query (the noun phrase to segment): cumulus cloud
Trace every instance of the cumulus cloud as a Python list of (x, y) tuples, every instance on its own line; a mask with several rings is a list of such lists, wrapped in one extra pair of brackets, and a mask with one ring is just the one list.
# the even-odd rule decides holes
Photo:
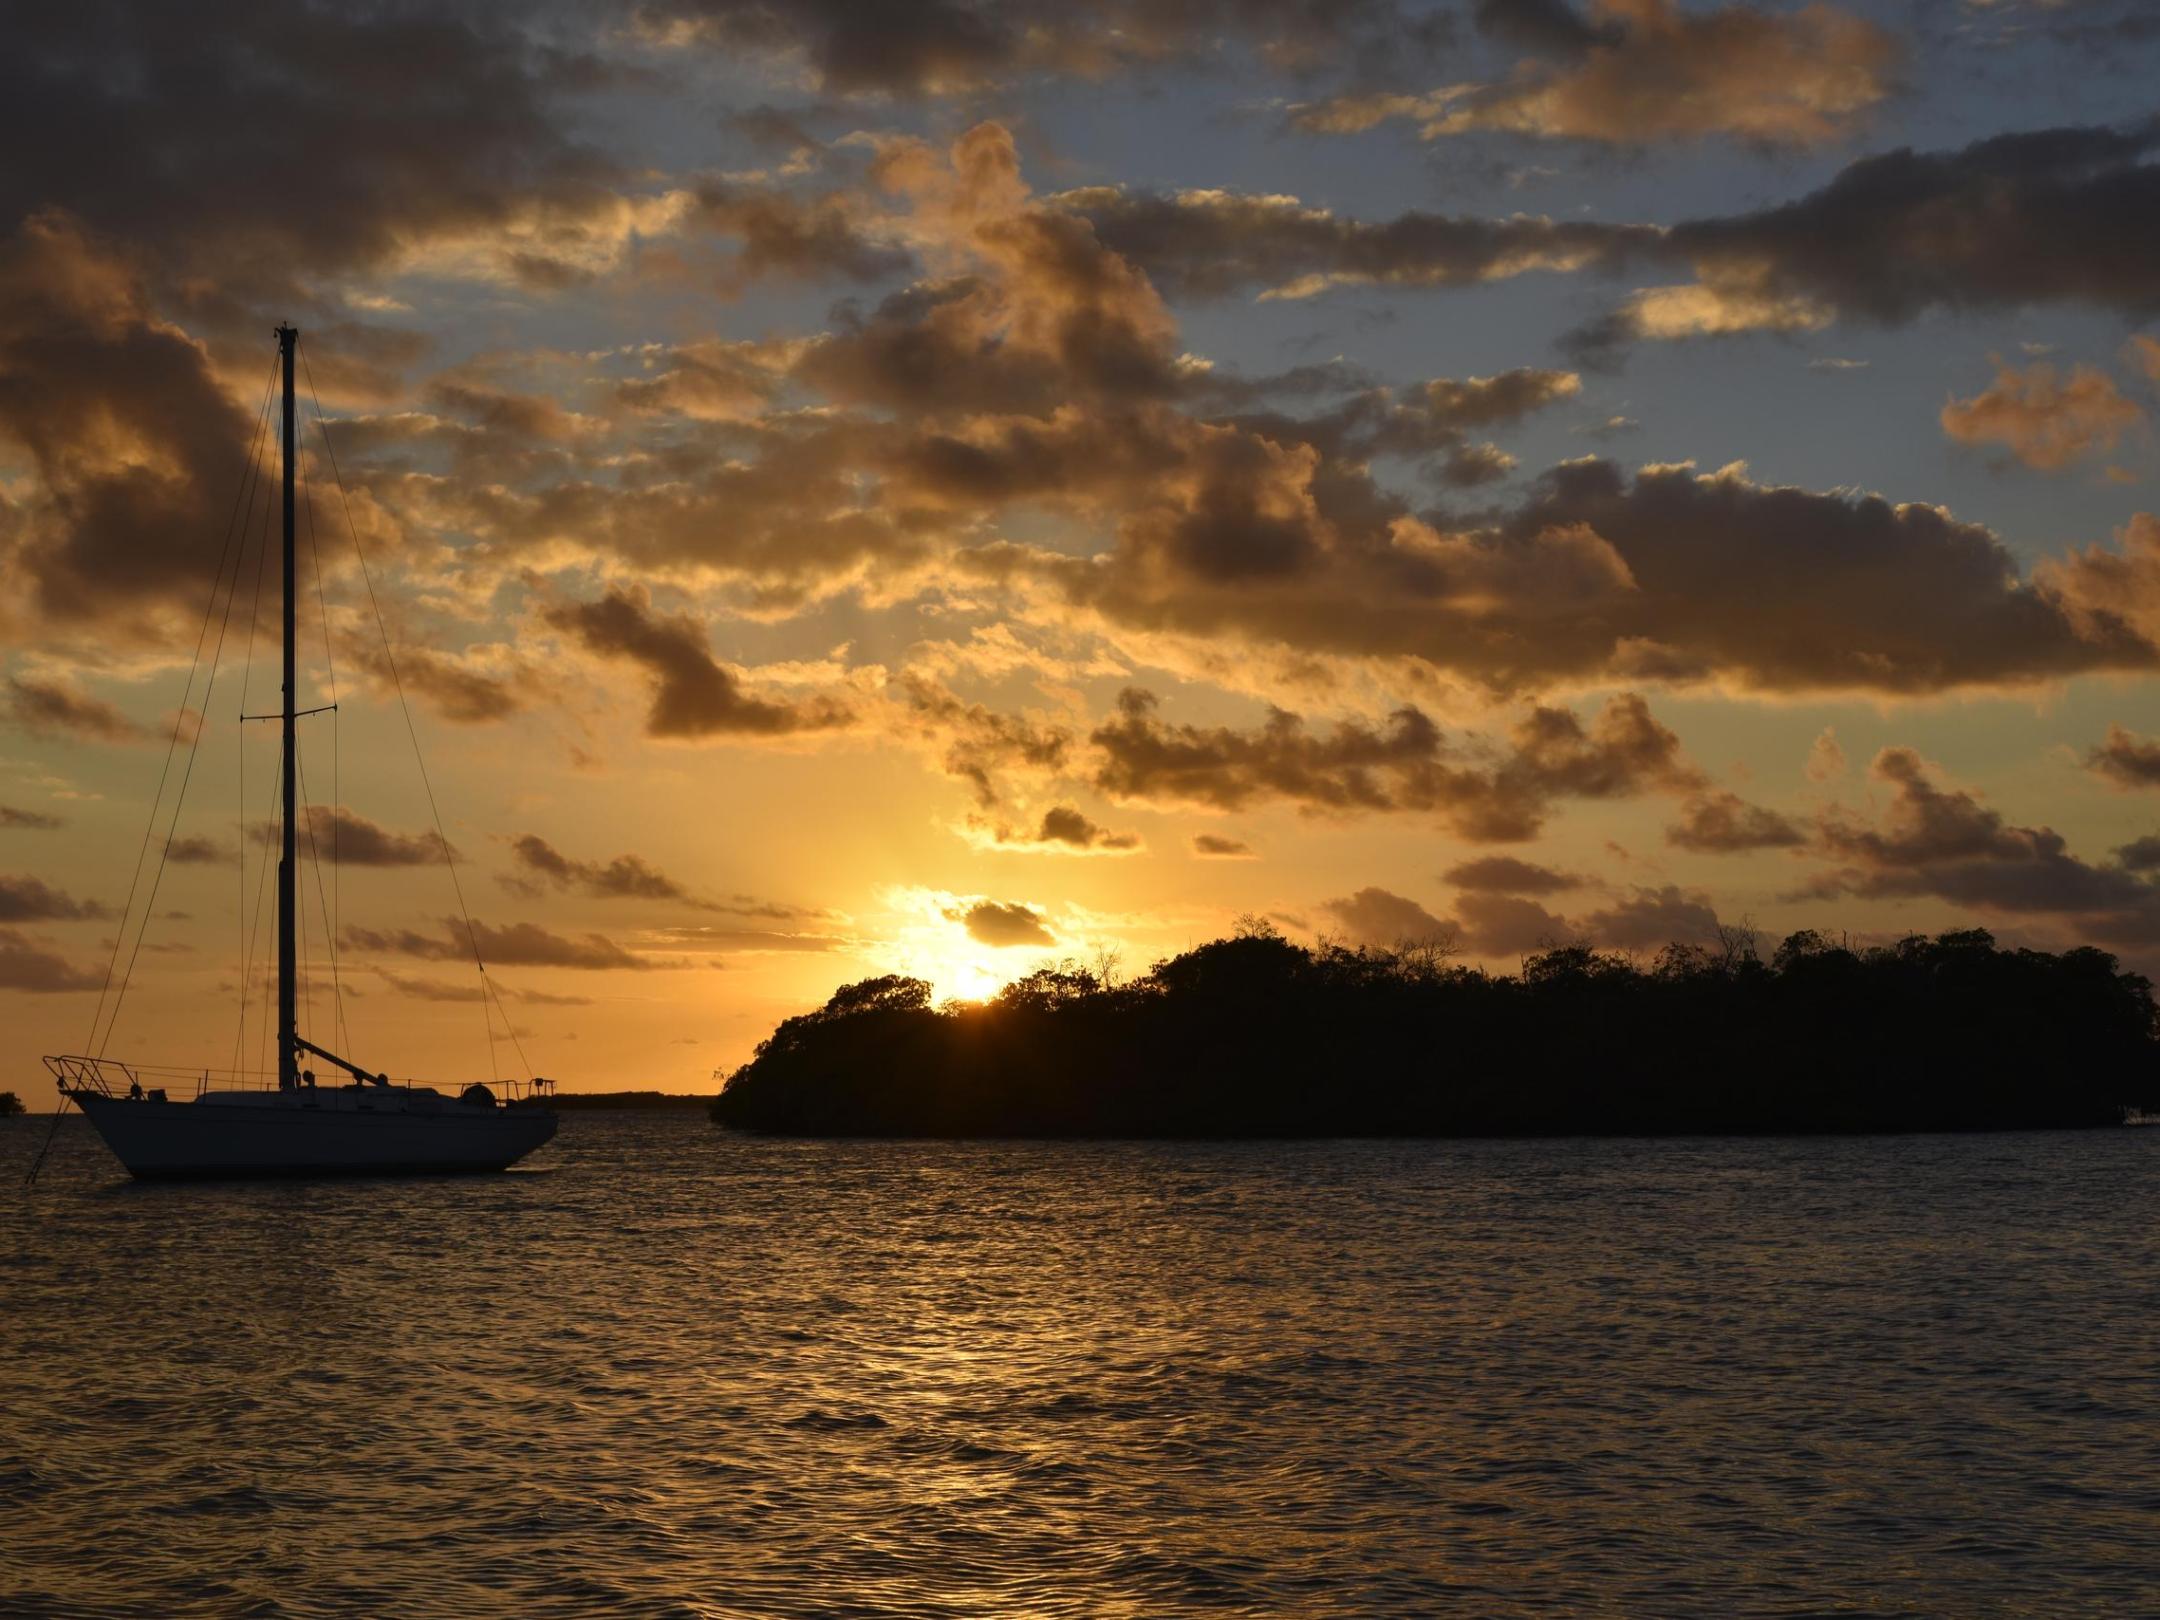
[(1449, 533), (1292, 461), (1262, 463), (1199, 513), (1135, 517), (1112, 553), (1089, 562), (1007, 548), (995, 556), (1002, 575), (1030, 579), (1110, 627), (1347, 657), (1405, 660), (1504, 694), (1554, 685), (1657, 681), (1760, 691), (1918, 693), (2026, 684), (2089, 671), (2151, 669), (2160, 611), (2160, 527), (2131, 526), (2118, 551), (2099, 548), (2042, 567), (2029, 582), (1997, 535), (1932, 506), (1758, 484), (1737, 467), (1704, 475), (1687, 466), (1646, 467), (1630, 478), (1605, 460), (1562, 464), (1481, 528)]
[(483, 665), (470, 654), (459, 655), (413, 644), (389, 650), (380, 640), (351, 637), (340, 648), (349, 668), (356, 667), (386, 693), (399, 690), (422, 699), (441, 717), (460, 724), (481, 724), (501, 720), (527, 709), (539, 678), (525, 668)]
[(1834, 727), (1826, 726), (1811, 744), (1803, 770), (1808, 780), (1820, 784), (1838, 779), (1846, 773), (1848, 766), (1847, 758), (1836, 736)]
[(1748, 803), (1730, 791), (1716, 789), (1691, 799), (1683, 805), (1681, 819), (1664, 830), (1667, 843), (1695, 853), (1726, 854), (1773, 848), (1794, 848), (1807, 842), (1806, 832), (1790, 818), (1769, 808)]
[(10, 805), (0, 804), (0, 828), (23, 830), (57, 830), (65, 824), (63, 818), (48, 813), (29, 810)]
[(1565, 918), (1551, 912), (1532, 899), (1501, 893), (1472, 891), (1458, 896), (1453, 915), (1463, 946), (1483, 957), (1516, 955), (1564, 943), (1575, 936), (1575, 931)]
[(1443, 873), (1443, 880), (1462, 891), (1533, 896), (1563, 892), (1585, 886), (1588, 880), (1580, 875), (1497, 854), (1457, 864)]
[[(245, 459), (249, 424), (221, 386), (203, 346), (157, 316), (124, 255), (94, 241), (68, 216), (42, 211), (21, 222), (0, 245), (0, 439), (26, 454), (38, 478), (0, 535), (0, 579), (62, 622), (184, 600), (199, 614), (218, 559), (208, 540), (226, 530)], [(194, 545), (174, 545), (175, 533), (199, 537)], [(26, 697), (18, 683), (14, 702), (20, 714)]]
[(15, 930), (0, 929), (0, 989), (53, 993), (100, 990), (106, 981), (101, 973), (76, 967), (65, 958)]
[(969, 825), (984, 847), (1011, 851), (1083, 855), (1120, 855), (1138, 852), (1144, 845), (1136, 833), (1114, 831), (1099, 824), (1072, 806), (1058, 805), (1046, 810), (1036, 824), (1017, 827), (977, 819)]
[(912, 671), (900, 679), (902, 703), (895, 725), (898, 733), (930, 748), (946, 773), (970, 784), (979, 805), (990, 809), (1003, 799), (1005, 778), (1010, 774), (1051, 775), (1065, 767), (1075, 740), (1069, 727), (1034, 716), (998, 710), (980, 702), (964, 700), (934, 678)]
[(30, 875), (0, 874), (0, 923), (96, 919), (110, 916), (108, 909), (99, 903), (78, 900)]
[[(303, 808), (302, 836), (312, 839), (315, 852), (324, 859), (333, 855), (341, 864), (383, 868), (416, 867), (441, 863), (445, 858), (445, 845), (433, 830), (406, 833), (387, 828), (345, 807), (311, 804)], [(280, 833), (274, 824), (259, 824), (253, 831), (258, 842), (275, 843)]]
[(690, 616), (655, 614), (643, 589), (613, 587), (599, 600), (555, 605), (544, 612), (548, 623), (574, 636), (586, 649), (603, 657), (631, 661), (648, 671), (653, 691), (644, 729), (655, 738), (692, 739), (723, 735), (774, 736), (846, 726), (854, 719), (845, 706), (826, 696), (799, 703), (760, 699), (744, 691), (740, 677), (714, 660), (703, 628)]
[(962, 923), (970, 937), (980, 943), (999, 948), (1054, 945), (1055, 941), (1040, 912), (1022, 902), (1003, 903), (982, 899), (950, 915), (952, 920)]
[(883, 234), (850, 193), (835, 191), (807, 197), (778, 188), (710, 178), (698, 185), (692, 223), (736, 238), (740, 245), (722, 280), (730, 288), (757, 281), (779, 279), (797, 283), (826, 278), (872, 283), (908, 271), (914, 261), (906, 248)]
[(1676, 0), (1593, 0), (1588, 19), (1553, 0), (1512, 4), (1482, 4), (1477, 17), (1483, 29), (1547, 54), (1501, 84), (1456, 86), (1424, 96), (1356, 92), (1297, 110), (1292, 125), (1312, 133), (1349, 133), (1392, 119), (1415, 120), (1426, 140), (1488, 129), (1633, 146), (1664, 140), (1732, 137), (1775, 145), (1814, 146), (1845, 137), (1863, 114), (1890, 95), (1905, 54), (1898, 37), (1848, 11), (1820, 2), (1791, 11), (1738, 3), (1705, 11), (1684, 9)]
[(2120, 789), (2160, 788), (2160, 740), (2144, 737), (2118, 724), (2111, 724), (2102, 743), (2090, 752), (2086, 761), (2086, 767)]
[(1819, 822), (1820, 847), (1838, 865), (1824, 872), (1806, 891), (1813, 896), (1856, 895), (1868, 898), (1932, 897), (1977, 910), (2047, 921), (2105, 944), (2147, 947), (2160, 943), (2160, 886), (2153, 885), (2136, 844), (2122, 863), (2094, 865), (2072, 854), (2062, 836), (2048, 827), (2017, 826), (1968, 790), (1941, 785), (1933, 768), (1910, 748), (1885, 748), (1872, 762), (1871, 777), (1891, 791), (1889, 803), (1874, 821), (1840, 810), (1825, 811)]
[(1121, 694), (1117, 713), (1090, 736), (1099, 756), (1094, 785), (1117, 798), (1233, 809), (1278, 800), (1315, 813), (1424, 812), (1436, 814), (1461, 836), (1490, 842), (1534, 837), (1554, 802), (1564, 798), (1606, 799), (1691, 786), (1700, 779), (1682, 755), (1677, 738), (1632, 693), (1613, 698), (1588, 725), (1570, 710), (1535, 707), (1513, 726), (1505, 755), (1493, 763), (1452, 755), (1438, 727), (1416, 708), (1399, 709), (1381, 729), (1345, 719), (1324, 735), (1309, 730), (1300, 716), (1277, 709), (1255, 730), (1165, 721), (1153, 694), (1133, 687)]
[(2124, 432), (2144, 419), (2143, 409), (2123, 395), (2109, 375), (2091, 366), (2076, 366), (2064, 377), (2043, 361), (2022, 371), (1998, 362), (1995, 382), (1979, 396), (1947, 402), (1940, 413), (1943, 430), (1952, 440), (1969, 445), (2000, 445), (2030, 468), (2057, 472), (2093, 455), (2113, 450)]
[(1515, 956), (1575, 941), (1632, 951), (1657, 949), (1671, 943), (1700, 943), (1717, 938), (1719, 921), (1709, 895), (1668, 885), (1658, 888), (1637, 888), (1604, 907), (1570, 920), (1522, 894), (1475, 889), (1459, 894), (1451, 920), (1465, 946), (1483, 957)]
[(2071, 126), (1994, 136), (1953, 151), (1896, 150), (1854, 161), (1818, 190), (1791, 202), (1744, 214), (1696, 219), (1673, 226), (1656, 245), (1655, 257), (1692, 266), (1696, 284), (1641, 293), (1617, 314), (1577, 335), (1589, 353), (1635, 337), (1670, 337), (1760, 329), (1801, 331), (1849, 317), (1894, 326), (1935, 310), (2004, 309), (2050, 304), (2083, 305), (2140, 320), (2160, 309), (2160, 291), (2148, 269), (2160, 245), (2160, 168), (2149, 160), (2160, 124), (2127, 129)]
[(1578, 931), (1597, 944), (1628, 950), (1652, 950), (1670, 943), (1699, 944), (1717, 939), (1720, 921), (1708, 894), (1667, 885), (1655, 889), (1641, 888), (1610, 906), (1581, 918)]
[(1415, 901), (1376, 886), (1367, 886), (1346, 897), (1324, 901), (1321, 908), (1337, 921), (1355, 944), (1385, 948), (1412, 942), (1443, 941), (1452, 943), (1459, 930), (1438, 918)]
[(682, 885), (635, 854), (621, 854), (604, 863), (567, 857), (537, 833), (518, 835), (510, 845), (518, 870), (502, 880), (521, 892), (538, 892), (544, 887), (575, 890), (595, 897), (686, 901), (689, 897)]
[(2034, 585), (2057, 600), (2082, 636), (2095, 641), (2127, 634), (2160, 646), (2160, 517), (2140, 513), (2117, 532), (2115, 549), (2094, 545), (2042, 563), (2035, 568)]
[(12, 724), (29, 734), (43, 738), (116, 743), (139, 743), (148, 739), (148, 730), (129, 718), (115, 706), (56, 679), (29, 676), (9, 676), (5, 682), (4, 712)]
[(2099, 308), (2140, 322), (2160, 310), (2160, 293), (2146, 269), (2160, 248), (2160, 169), (2149, 160), (2160, 126), (2069, 126), (1998, 135), (1949, 151), (1895, 150), (1855, 160), (1812, 193), (1746, 213), (1700, 216), (1668, 225), (1404, 214), (1388, 221), (1347, 218), (1288, 197), (1203, 190), (1163, 195), (1100, 186), (1066, 194), (1065, 203), (1090, 217), (1101, 239), (1177, 296), (1220, 296), (1252, 288), (1307, 295), (1338, 285), (1457, 287), (1538, 271), (1614, 274), (1663, 267), (1691, 272), (1692, 282), (1637, 288), (1615, 311), (1573, 333), (1575, 347), (1595, 359), (1638, 339), (1821, 329), (1843, 319), (1899, 326), (1934, 310), (2001, 309), (2060, 304)]

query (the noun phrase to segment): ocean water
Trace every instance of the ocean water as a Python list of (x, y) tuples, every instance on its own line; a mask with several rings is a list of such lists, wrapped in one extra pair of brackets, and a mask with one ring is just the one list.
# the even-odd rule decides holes
[(572, 1115), (530, 1169), (485, 1179), (318, 1184), (132, 1185), (77, 1120), (31, 1193), (19, 1182), (43, 1122), (0, 1124), (0, 1611), (8, 1615), (1264, 1616), (2131, 1615), (2160, 1611), (2160, 1130), (1960, 1138), (1198, 1145), (836, 1144), (735, 1139), (695, 1115)]

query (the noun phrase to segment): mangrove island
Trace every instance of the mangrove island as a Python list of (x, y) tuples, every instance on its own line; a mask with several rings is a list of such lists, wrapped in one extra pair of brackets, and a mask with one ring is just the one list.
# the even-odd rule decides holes
[(2111, 1126), (2160, 1102), (2160, 1044), (2151, 982), (2095, 947), (2051, 952), (2001, 947), (1980, 929), (1857, 949), (1814, 931), (1792, 934), (1765, 959), (1748, 934), (1734, 933), (1717, 949), (1675, 944), (1648, 962), (1567, 944), (1528, 957), (1514, 976), (1459, 963), (1440, 945), (1305, 948), (1256, 924), (1175, 957), (1126, 983), (1071, 962), (1034, 971), (986, 1002), (935, 1004), (924, 980), (893, 975), (844, 986), (819, 1010), (786, 1020), (729, 1079), (710, 1110), (716, 1123), (762, 1133), (899, 1137), (1288, 1137), (1956, 1131)]

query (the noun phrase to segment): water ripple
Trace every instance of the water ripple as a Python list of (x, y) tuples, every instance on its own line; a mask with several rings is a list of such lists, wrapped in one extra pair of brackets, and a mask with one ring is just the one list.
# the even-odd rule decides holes
[[(64, 1127), (43, 1184), (0, 1209), (0, 1611), (10, 1616), (622, 1615), (639, 1617), (1309, 1615), (2007, 1615), (2160, 1612), (2150, 1556), (2160, 1465), (2150, 1330), (2160, 1298), (2159, 1132), (1909, 1140), (1168, 1145), (771, 1143), (722, 1137), (693, 1117), (572, 1115), (537, 1169), (484, 1180), (167, 1188), (130, 1185), (78, 1123)], [(41, 1123), (0, 1124), (0, 1184), (15, 1185)]]

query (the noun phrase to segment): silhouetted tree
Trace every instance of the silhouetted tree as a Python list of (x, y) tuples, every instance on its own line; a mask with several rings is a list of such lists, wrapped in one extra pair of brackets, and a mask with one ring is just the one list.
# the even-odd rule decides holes
[(0, 1117), (11, 1117), (25, 1113), (25, 1106), (13, 1091), (0, 1091)]
[(1392, 951), (1329, 942), (1308, 951), (1258, 917), (1125, 983), (1073, 960), (1038, 969), (985, 1003), (935, 1007), (923, 981), (889, 976), (841, 988), (822, 1009), (787, 1020), (728, 1081), (712, 1110), (716, 1121), (760, 1131), (870, 1135), (1352, 1135), (1997, 1129), (2104, 1125), (2160, 1102), (2160, 1030), (2151, 983), (2095, 948), (2052, 953), (2000, 949), (1985, 931), (1967, 930), (1857, 951), (1814, 930), (1789, 935), (1764, 962), (1752, 927), (1728, 931), (1709, 945), (1670, 945), (1649, 966), (1581, 943), (1554, 944), (1527, 957), (1518, 976), (1494, 976), (1454, 961), (1447, 942), (1408, 943)]

